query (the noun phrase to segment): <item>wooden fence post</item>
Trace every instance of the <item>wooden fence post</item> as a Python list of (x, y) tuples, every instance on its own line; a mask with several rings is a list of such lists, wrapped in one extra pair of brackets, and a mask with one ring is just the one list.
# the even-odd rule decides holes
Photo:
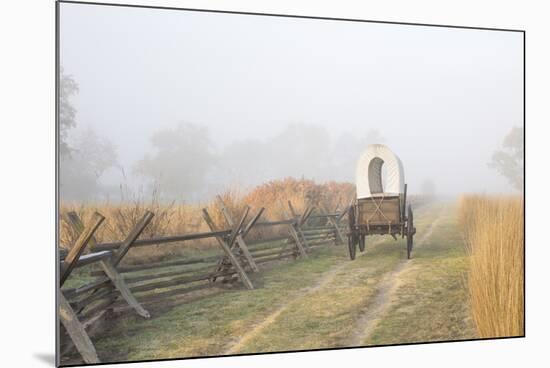
[[(104, 272), (107, 277), (119, 292), (124, 300), (141, 316), (145, 318), (150, 318), (150, 313), (145, 309), (144, 309), (131, 292), (122, 275), (116, 270), (116, 266), (127, 253), (129, 249), (145, 228), (149, 223), (154, 215), (151, 211), (147, 211), (142, 218), (130, 233), (115, 254), (115, 265), (110, 259), (104, 259), (99, 262)], [(68, 221), (76, 232), (81, 232), (84, 226), (78, 215), (74, 212), (69, 212), (67, 215)], [(93, 248), (97, 243), (95, 238), (91, 237), (90, 242), (90, 247)]]
[[(236, 243), (242, 251), (249, 265), (253, 272), (258, 272), (259, 270), (252, 256), (249, 251), (248, 247), (243, 238), (242, 234), (236, 234)], [(224, 216), (227, 222), (230, 227), (234, 227), (234, 222), (221, 197), (218, 194), (217, 198), (220, 204), (222, 213)]]
[(295, 210), (290, 200), (288, 200), (288, 206), (291, 213), (291, 215), (293, 218), (297, 218), (299, 216)]
[(59, 312), (59, 317), (61, 322), (65, 328), (76, 348), (82, 357), (85, 363), (89, 364), (100, 363), (97, 353), (93, 344), (85, 330), (84, 326), (80, 322), (70, 305), (61, 292), (58, 292)]
[[(248, 289), (254, 289), (253, 285), (239, 261), (233, 253), (231, 249), (232, 243), (228, 243), (220, 236), (216, 236), (218, 243), (224, 252), (227, 258), (235, 269), (240, 279), (243, 283)], [(212, 220), (206, 208), (203, 208), (203, 217), (212, 232), (217, 232), (218, 230), (216, 226)], [(244, 216), (239, 227), (234, 228), (231, 234), (231, 237), (234, 243), (236, 237), (236, 233), (241, 230), (242, 224), (244, 221)], [(222, 262), (223, 264), (223, 257)]]
[(249, 222), (243, 230), (241, 236), (243, 237), (241, 238), (246, 238), (247, 234), (249, 233), (252, 228), (256, 223), (261, 216), (265, 209), (264, 207), (260, 208), (258, 212)]
[(304, 209), (304, 211), (300, 217), (295, 225), (295, 227), (297, 231), (302, 238), (306, 249), (308, 249), (309, 245), (304, 234), (302, 230), (302, 228), (306, 223), (315, 208), (313, 206), (309, 206)]
[[(305, 237), (301, 236), (297, 230), (297, 226), (300, 220), (298, 219), (296, 214), (294, 211), (293, 215), (296, 215), (296, 217), (292, 216), (292, 223), (287, 224), (287, 228), (292, 239), (301, 257), (308, 258), (304, 245), (301, 241), (305, 241)], [(286, 248), (289, 243), (288, 240), (281, 249), (281, 255)], [(288, 213), (283, 205), (281, 208), (284, 214), (288, 217)], [(288, 201), (289, 207), (293, 212), (294, 210), (290, 201)], [(307, 208), (304, 212), (304, 215), (307, 211)]]
[(338, 225), (330, 215), (330, 211), (329, 213), (323, 205), (323, 207), (324, 212), (327, 216), (327, 220), (330, 225), (334, 228), (335, 234), (335, 242), (336, 244), (340, 244), (344, 243), (344, 238), (342, 234)]
[[(245, 211), (238, 225), (233, 224), (230, 233), (226, 237), (228, 241), (229, 249), (233, 251), (235, 247), (236, 243), (235, 242), (239, 231), (235, 231), (235, 227), (241, 228), (248, 214), (250, 208), (246, 205)], [(218, 262), (215, 270), (213, 274), (216, 275), (223, 270), (223, 271), (227, 271), (231, 267), (231, 263), (228, 257), (225, 254)], [(238, 255), (241, 261), (246, 261), (246, 259), (243, 259), (244, 255), (242, 249), (237, 249)], [(224, 277), (224, 282), (230, 279), (232, 275), (227, 275), (229, 276)], [(216, 282), (217, 276), (213, 276), (211, 280), (212, 282)], [(210, 217), (210, 222), (215, 225)]]
[(300, 236), (296, 230), (293, 224), (289, 224), (288, 227), (289, 232), (295, 243), (296, 247), (297, 247), (300, 254), (302, 258), (308, 258), (307, 254), (303, 245), (301, 241)]
[(112, 259), (112, 264), (116, 267), (127, 253), (135, 241), (141, 234), (150, 222), (155, 215), (151, 211), (147, 211), (144, 215), (134, 228), (129, 234), (118, 249)]
[(90, 225), (86, 228), (82, 227), (79, 232), (79, 235), (75, 243), (65, 258), (61, 265), (60, 276), (60, 285), (63, 285), (66, 280), (69, 276), (85, 248), (93, 239), (93, 235), (105, 218), (97, 212), (95, 212)]

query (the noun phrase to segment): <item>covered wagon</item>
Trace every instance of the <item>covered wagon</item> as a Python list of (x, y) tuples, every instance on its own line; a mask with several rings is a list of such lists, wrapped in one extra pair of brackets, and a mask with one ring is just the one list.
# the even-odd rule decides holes
[(350, 258), (355, 259), (357, 244), (362, 252), (365, 248), (365, 237), (369, 235), (389, 235), (397, 240), (397, 236), (406, 237), (407, 257), (410, 258), (413, 245), (413, 237), (416, 231), (413, 224), (413, 215), (411, 206), (407, 204), (407, 186), (404, 181), (404, 172), (401, 160), (387, 146), (380, 144), (374, 144), (368, 146), (359, 159), (356, 170), (356, 197), (349, 209), (349, 225), (348, 242)]

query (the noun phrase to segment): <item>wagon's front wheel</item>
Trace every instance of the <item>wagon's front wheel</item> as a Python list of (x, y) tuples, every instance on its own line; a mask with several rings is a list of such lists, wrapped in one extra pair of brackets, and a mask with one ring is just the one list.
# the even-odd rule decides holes
[(413, 247), (413, 237), (415, 233), (415, 231), (413, 219), (413, 214), (411, 206), (409, 204), (408, 208), (407, 225), (407, 258), (410, 260)]
[(355, 259), (356, 255), (356, 247), (357, 243), (355, 238), (357, 237), (353, 234), (349, 234), (348, 237), (348, 244), (350, 259), (353, 260)]

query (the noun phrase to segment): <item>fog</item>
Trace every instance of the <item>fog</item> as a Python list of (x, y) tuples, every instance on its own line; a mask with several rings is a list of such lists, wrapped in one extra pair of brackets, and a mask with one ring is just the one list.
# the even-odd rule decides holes
[[(95, 175), (103, 190), (94, 187), (91, 194), (74, 194), (72, 200), (114, 195), (121, 182), (135, 189), (160, 182), (167, 196), (200, 201), (228, 188), (246, 188), (269, 180), (290, 176), (321, 180), (354, 181), (356, 159), (368, 143), (385, 143), (402, 159), (410, 191), (417, 192), (428, 181), (440, 195), (470, 192), (509, 193), (515, 189), (487, 163), (510, 130), (523, 122), (523, 48), (522, 33), (382, 24), (98, 6), (77, 4), (60, 4), (60, 60), (64, 70), (78, 84), (79, 92), (71, 97), (77, 125), (67, 133), (69, 145), (75, 146), (90, 131), (114, 147), (117, 162)], [(68, 186), (79, 177), (74, 175), (64, 181)], [(86, 158), (77, 164), (87, 166)]]

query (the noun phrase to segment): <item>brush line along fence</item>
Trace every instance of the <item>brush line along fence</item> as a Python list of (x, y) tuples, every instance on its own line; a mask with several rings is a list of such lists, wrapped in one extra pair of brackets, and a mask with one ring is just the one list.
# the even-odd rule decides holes
[[(144, 318), (150, 318), (150, 314), (144, 306), (158, 301), (169, 305), (177, 297), (191, 292), (214, 287), (242, 284), (247, 289), (255, 289), (249, 274), (259, 272), (262, 264), (285, 259), (307, 258), (312, 250), (323, 245), (343, 243), (347, 227), (342, 220), (348, 211), (348, 207), (339, 212), (337, 208), (331, 213), (324, 208), (307, 207), (300, 215), (289, 200), (285, 219), (277, 221), (262, 221), (263, 207), (252, 216), (247, 205), (238, 218), (233, 218), (220, 197), (217, 197), (226, 225), (215, 224), (206, 208), (202, 210), (202, 216), (211, 231), (199, 233), (139, 239), (140, 235), (155, 216), (148, 210), (123, 241), (111, 243), (98, 243), (93, 236), (105, 218), (96, 211), (89, 223), (84, 224), (75, 212), (66, 213), (63, 218), (79, 236), (69, 251), (59, 249), (60, 264), (58, 301), (60, 322), (63, 327), (60, 333), (69, 338), (62, 339), (66, 342), (62, 348), (65, 353), (75, 347), (86, 363), (100, 363), (97, 352), (87, 332), (89, 328), (107, 314), (116, 310), (133, 312)], [(214, 237), (222, 253), (200, 257), (192, 257), (122, 266), (121, 262), (131, 248), (182, 242)], [(286, 226), (286, 235), (251, 242), (246, 240), (252, 229)], [(83, 267), (93, 267), (90, 273), (94, 280), (75, 288), (63, 287), (73, 270)], [(85, 249), (90, 251), (83, 256)]]

